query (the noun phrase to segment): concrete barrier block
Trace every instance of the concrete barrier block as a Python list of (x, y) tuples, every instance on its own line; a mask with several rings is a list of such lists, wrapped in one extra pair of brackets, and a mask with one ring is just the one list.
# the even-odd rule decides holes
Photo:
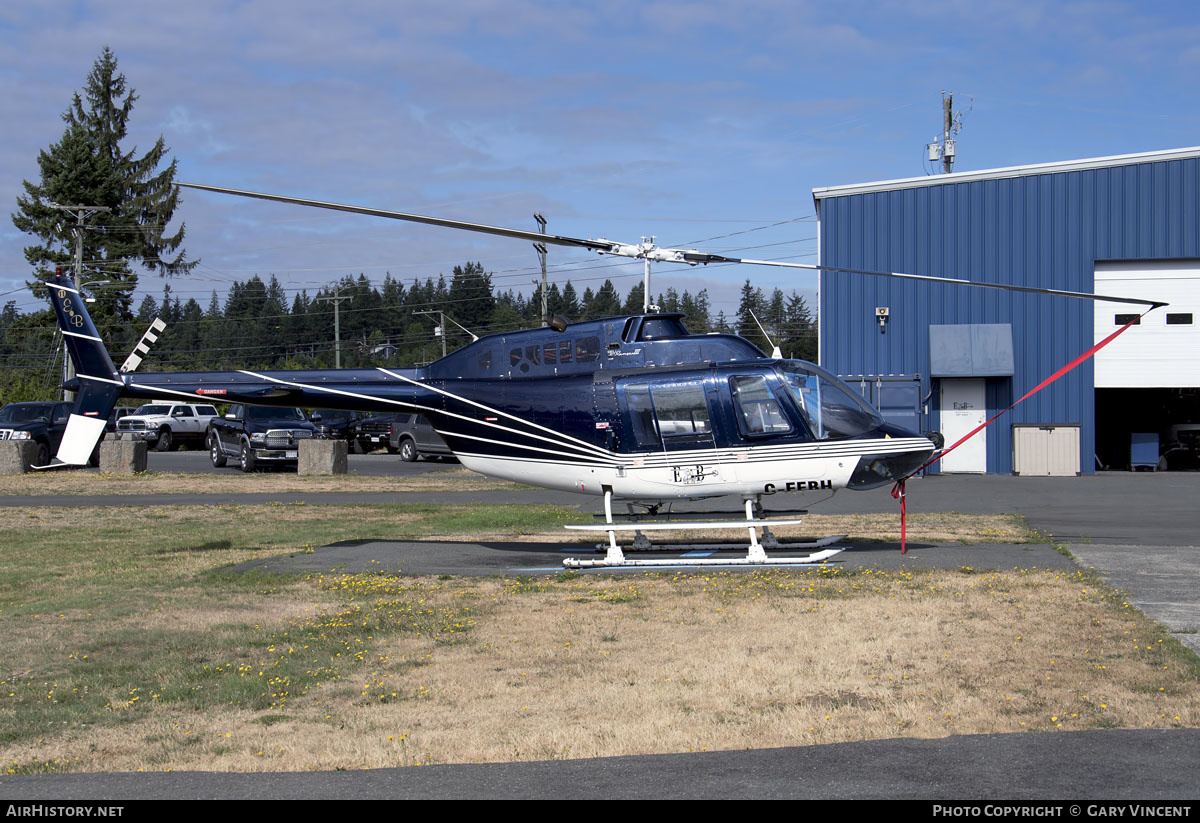
[(104, 473), (123, 475), (145, 472), (147, 468), (147, 444), (142, 441), (120, 440), (106, 438), (100, 445), (100, 471)]
[(28, 472), (36, 457), (37, 445), (35, 441), (29, 440), (21, 440), (19, 441), (0, 441), (0, 474), (19, 474)]
[(297, 470), (299, 475), (321, 475), (346, 474), (348, 470), (347, 443), (343, 440), (306, 440), (299, 442), (298, 465)]

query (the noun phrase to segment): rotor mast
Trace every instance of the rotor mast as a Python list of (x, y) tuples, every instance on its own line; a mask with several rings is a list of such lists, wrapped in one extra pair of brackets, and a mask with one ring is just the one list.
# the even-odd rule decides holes
[[(650, 309), (650, 290), (651, 268), (651, 260), (649, 256), (644, 257), (644, 276), (643, 313), (649, 313)], [(644, 250), (648, 251), (653, 248), (654, 236), (649, 237), (649, 242), (645, 236), (642, 237), (642, 246)]]

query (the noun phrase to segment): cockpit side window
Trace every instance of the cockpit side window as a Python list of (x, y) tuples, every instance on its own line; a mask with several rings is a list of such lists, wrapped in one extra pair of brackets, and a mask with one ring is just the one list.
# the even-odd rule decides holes
[(793, 427), (784, 414), (765, 377), (761, 375), (739, 375), (730, 378), (730, 387), (737, 413), (739, 428), (743, 434), (753, 436), (791, 433)]

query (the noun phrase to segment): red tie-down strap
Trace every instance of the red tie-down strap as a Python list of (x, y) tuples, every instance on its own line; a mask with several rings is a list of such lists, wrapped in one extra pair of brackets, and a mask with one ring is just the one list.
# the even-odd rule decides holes
[(906, 498), (905, 485), (907, 480), (939, 460), (1025, 400), (1072, 370), (1092, 356), (1133, 325), (1137, 325), (1144, 316), (1160, 306), (1155, 305), (1131, 320), (1098, 343), (1056, 371), (1007, 407), (968, 433), (953, 444), (895, 483), (891, 493), (893, 498), (901, 500), (901, 555), (906, 554)]

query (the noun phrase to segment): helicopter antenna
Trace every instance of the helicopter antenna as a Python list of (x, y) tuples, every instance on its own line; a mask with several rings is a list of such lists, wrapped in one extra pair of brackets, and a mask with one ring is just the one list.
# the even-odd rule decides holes
[(480, 338), (475, 333), (456, 321), (451, 317), (443, 315), (445, 320), (452, 323), (470, 336), (473, 342), (477, 342)]
[(771, 356), (775, 359), (782, 359), (782, 354), (780, 348), (774, 342), (764, 327), (751, 308), (750, 311), (751, 316), (766, 339), (772, 345), (772, 351)]

